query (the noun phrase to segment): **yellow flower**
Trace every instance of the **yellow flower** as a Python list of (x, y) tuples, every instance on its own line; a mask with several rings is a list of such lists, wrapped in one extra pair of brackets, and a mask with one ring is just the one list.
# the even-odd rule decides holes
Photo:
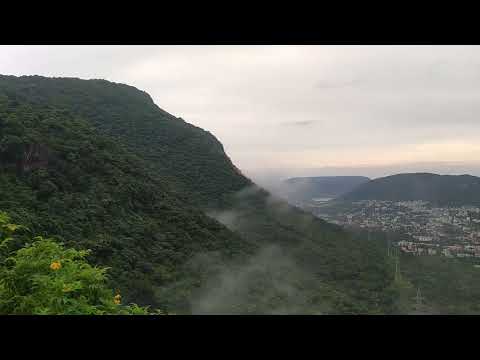
[(5, 227), (10, 231), (12, 232), (19, 228), (21, 226), (14, 224), (7, 224), (3, 226)]
[(50, 268), (51, 269), (55, 271), (60, 269), (62, 265), (61, 264), (59, 261), (55, 261), (51, 263)]
[(121, 301), (121, 296), (122, 295), (118, 294), (114, 297), (114, 303), (117, 305), (119, 305)]

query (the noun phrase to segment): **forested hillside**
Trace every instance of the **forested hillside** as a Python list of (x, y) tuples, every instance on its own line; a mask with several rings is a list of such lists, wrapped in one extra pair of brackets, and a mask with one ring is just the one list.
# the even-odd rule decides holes
[(111, 286), (121, 291), (127, 301), (180, 313), (285, 313), (388, 313), (397, 311), (395, 300), (399, 291), (394, 281), (392, 263), (385, 257), (384, 243), (350, 235), (341, 229), (290, 206), (257, 187), (233, 165), (214, 136), (158, 108), (147, 94), (130, 86), (100, 80), (52, 79), (35, 76), (23, 77), (0, 76), (0, 209), (7, 211), (15, 222), (24, 224), (37, 234), (51, 236), (73, 247), (92, 249), (90, 259), (93, 263), (111, 267)]

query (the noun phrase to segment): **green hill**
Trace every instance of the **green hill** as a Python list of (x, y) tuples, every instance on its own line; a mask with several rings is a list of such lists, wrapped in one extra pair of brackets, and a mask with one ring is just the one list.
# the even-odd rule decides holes
[(428, 201), (440, 205), (480, 205), (480, 178), (469, 175), (441, 175), (426, 173), (406, 173), (375, 179), (361, 185), (350, 192), (340, 197), (340, 199), (352, 201), (359, 200), (375, 200), (396, 201), (419, 200)]
[(222, 146), (213, 135), (159, 109), (147, 94), (130, 86), (105, 81), (58, 78), (0, 76), (0, 209), (7, 211), (15, 222), (26, 225), (36, 234), (56, 237), (70, 246), (92, 249), (91, 261), (95, 264), (111, 267), (111, 285), (122, 292), (125, 300), (180, 313), (285, 313), (386, 313), (396, 311), (392, 267), (385, 255), (384, 243), (353, 235), (278, 200), (243, 176), (226, 155)]

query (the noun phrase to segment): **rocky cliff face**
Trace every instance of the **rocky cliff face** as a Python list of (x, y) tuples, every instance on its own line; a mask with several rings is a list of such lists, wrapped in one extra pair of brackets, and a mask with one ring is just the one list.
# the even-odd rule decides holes
[(23, 172), (27, 172), (35, 169), (47, 167), (49, 160), (50, 151), (47, 147), (40, 144), (30, 144), (26, 145), (21, 158), (17, 163), (18, 169)]

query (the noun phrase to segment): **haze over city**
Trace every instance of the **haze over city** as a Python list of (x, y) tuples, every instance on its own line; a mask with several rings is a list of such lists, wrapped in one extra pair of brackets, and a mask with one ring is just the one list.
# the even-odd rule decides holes
[(100, 78), (132, 85), (149, 93), (158, 106), (170, 113), (211, 132), (221, 141), (232, 160), (244, 173), (258, 179), (267, 176), (361, 175), (375, 177), (402, 172), (426, 171), (447, 174), (464, 174), (480, 175), (479, 115), (480, 111), (480, 48), (472, 46), (74, 46), (0, 46), (0, 73), (15, 75), (40, 75), (58, 77)]

